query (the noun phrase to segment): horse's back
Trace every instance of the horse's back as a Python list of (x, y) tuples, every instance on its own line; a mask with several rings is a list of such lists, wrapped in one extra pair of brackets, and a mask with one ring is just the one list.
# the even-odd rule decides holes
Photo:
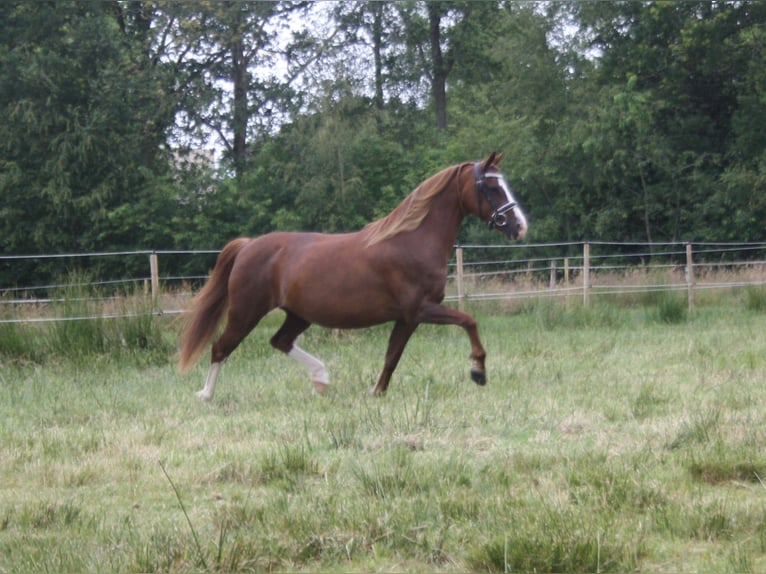
[(284, 266), (285, 262), (298, 253), (307, 245), (312, 244), (322, 234), (314, 233), (286, 232), (275, 232), (249, 239), (248, 243), (243, 247), (237, 257), (231, 276), (231, 281), (242, 281), (249, 282), (253, 280), (261, 281), (273, 278)]

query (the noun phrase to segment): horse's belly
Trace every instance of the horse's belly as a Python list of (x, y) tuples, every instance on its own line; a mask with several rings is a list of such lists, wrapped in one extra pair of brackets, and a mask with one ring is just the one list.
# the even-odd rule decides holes
[(386, 294), (378, 290), (366, 290), (361, 287), (355, 291), (351, 291), (343, 289), (324, 289), (319, 285), (310, 285), (303, 289), (301, 295), (296, 297), (291, 297), (285, 302), (285, 306), (308, 321), (325, 327), (347, 329), (367, 327), (398, 319), (401, 315), (398, 305)]

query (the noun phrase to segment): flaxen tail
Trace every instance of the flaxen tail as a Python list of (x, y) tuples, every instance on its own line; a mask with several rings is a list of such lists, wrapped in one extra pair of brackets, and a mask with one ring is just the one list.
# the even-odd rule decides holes
[(239, 252), (250, 240), (246, 238), (238, 238), (227, 244), (219, 255), (216, 264), (210, 277), (200, 292), (196, 295), (191, 304), (191, 314), (185, 324), (179, 350), (179, 365), (181, 372), (185, 372), (195, 364), (201, 354), (203, 349), (215, 333), (227, 308), (228, 300), (228, 280), (236, 258)]

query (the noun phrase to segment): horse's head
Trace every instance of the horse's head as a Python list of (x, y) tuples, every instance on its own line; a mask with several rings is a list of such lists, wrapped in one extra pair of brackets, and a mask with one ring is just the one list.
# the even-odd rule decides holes
[(488, 223), (489, 227), (500, 230), (510, 239), (524, 239), (528, 227), (526, 218), (514, 195), (512, 188), (501, 172), (498, 165), (504, 153), (493, 153), (486, 160), (474, 163), (474, 175), (477, 198), (477, 207), (479, 217)]

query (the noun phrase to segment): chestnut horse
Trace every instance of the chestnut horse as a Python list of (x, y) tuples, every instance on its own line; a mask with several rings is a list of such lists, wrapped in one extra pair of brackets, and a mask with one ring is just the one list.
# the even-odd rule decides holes
[(279, 306), (287, 316), (270, 343), (306, 368), (317, 392), (324, 393), (330, 380), (322, 362), (298, 347), (294, 340), (312, 324), (341, 329), (361, 328), (394, 321), (382, 372), (372, 392), (377, 395), (385, 393), (407, 342), (420, 323), (460, 325), (466, 331), (471, 343), (471, 378), (478, 384), (485, 385), (485, 352), (478, 335), (476, 320), (469, 314), (440, 305), (445, 295), (448, 264), (462, 220), (468, 214), (476, 215), (511, 239), (523, 239), (528, 223), (498, 165), (502, 155), (493, 153), (484, 161), (450, 166), (424, 181), (388, 215), (353, 233), (335, 234), (275, 232), (256, 238), (237, 238), (224, 247), (206, 284), (192, 302), (191, 311), (180, 345), (180, 367), (183, 373), (194, 363), (213, 336), (225, 312), (227, 319), (224, 331), (212, 347), (211, 365), (203, 389), (196, 394), (203, 400), (212, 400), (221, 365), (266, 314)]

